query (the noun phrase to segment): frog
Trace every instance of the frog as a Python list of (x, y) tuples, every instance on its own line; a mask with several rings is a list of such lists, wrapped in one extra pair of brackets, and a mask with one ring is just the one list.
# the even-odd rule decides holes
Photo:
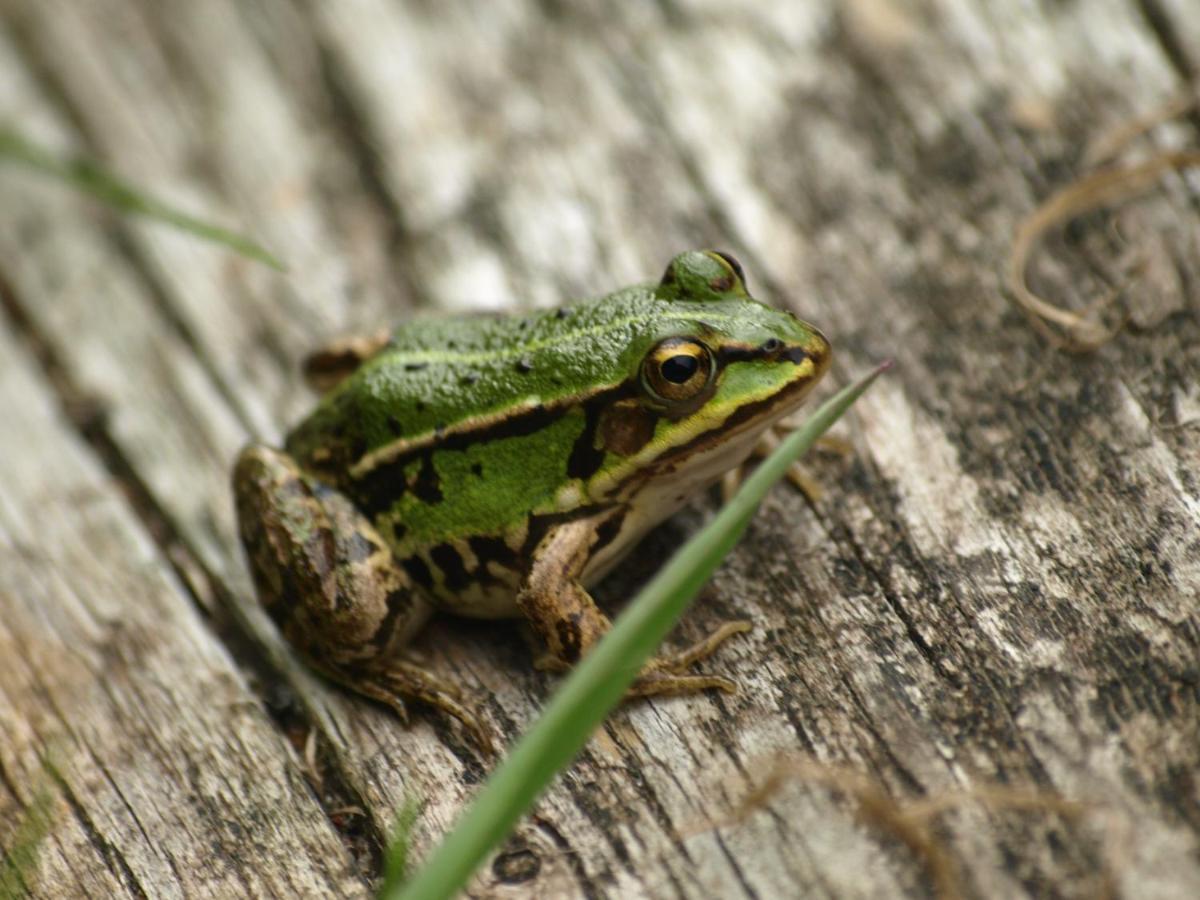
[[(418, 318), (392, 331), (338, 343), (309, 359), (308, 376), (325, 391), (310, 414), (287, 433), (281, 448), (251, 442), (237, 456), (232, 479), (238, 527), (261, 603), (300, 658), (331, 680), (389, 706), (406, 722), (410, 703), (424, 704), (458, 720), (480, 746), (491, 748), (490, 734), (459, 688), (403, 652), (435, 612), (480, 619), (524, 619), (542, 650), (537, 667), (564, 672), (585, 656), (612, 626), (590, 591), (636, 547), (645, 533), (748, 459), (762, 435), (797, 409), (830, 366), (831, 344), (816, 327), (750, 296), (742, 266), (728, 251), (692, 250), (674, 256), (660, 279), (591, 299), (521, 315)], [(751, 627), (746, 619), (724, 622), (682, 652), (662, 653), (641, 667), (627, 692), (630, 698), (735, 690), (734, 680), (694, 670), (728, 638)]]

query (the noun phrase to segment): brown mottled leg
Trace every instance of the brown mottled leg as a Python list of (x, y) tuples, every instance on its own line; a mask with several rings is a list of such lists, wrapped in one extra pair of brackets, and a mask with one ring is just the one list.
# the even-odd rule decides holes
[[(591, 519), (569, 523), (551, 530), (536, 548), (534, 565), (518, 596), (518, 605), (546, 646), (547, 654), (537, 661), (538, 667), (562, 671), (576, 663), (611, 627), (610, 621), (578, 581), (603, 515)], [(724, 624), (706, 638), (679, 654), (657, 657), (648, 662), (630, 689), (629, 696), (686, 693), (708, 689), (733, 691), (736, 685), (727, 678), (705, 674), (686, 675), (679, 672), (710, 655), (727, 638), (751, 627), (749, 622), (737, 621)]]
[(392, 707), (405, 720), (405, 699), (436, 707), (461, 721), (483, 748), (490, 749), (491, 741), (473, 713), (460, 703), (458, 690), (415, 664), (398, 659), (397, 654), (432, 614), (432, 607), (416, 588), (375, 529), (344, 495), (304, 475), (289, 455), (259, 444), (244, 448), (234, 469), (234, 487), (240, 531), (262, 603), (289, 642), (310, 665), (335, 681)]

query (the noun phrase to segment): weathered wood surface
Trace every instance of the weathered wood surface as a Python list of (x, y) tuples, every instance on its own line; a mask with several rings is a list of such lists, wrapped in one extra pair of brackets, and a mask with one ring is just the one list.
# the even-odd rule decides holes
[[(780, 487), (682, 629), (684, 639), (733, 614), (759, 623), (713, 662), (744, 685), (737, 697), (661, 701), (621, 710), (472, 889), (473, 896), (926, 896), (934, 887), (925, 859), (810, 770), (778, 785), (764, 807), (735, 822), (733, 813), (779, 760), (804, 757), (860, 774), (902, 804), (1005, 785), (1083, 804), (1081, 814), (957, 802), (932, 831), (967, 896), (1200, 896), (1200, 568), (1199, 223), (1194, 189), (1174, 176), (1151, 198), (1088, 221), (1037, 258), (1035, 283), (1073, 306), (1125, 284), (1133, 326), (1094, 355), (1049, 351), (1007, 299), (1000, 277), (1014, 228), (1041, 198), (1079, 173), (1089, 140), (1169, 100), (1200, 67), (1200, 32), (1189, 0), (622, 4), (602, 12), (549, 3), (155, 2), (4, 0), (0, 50), (0, 120), (65, 153), (84, 152), (181, 207), (250, 230), (288, 261), (285, 276), (157, 224), (124, 219), (29, 171), (0, 165), (0, 402), (5, 424), (0, 446), (0, 846), (8, 846), (39, 790), (50, 790), (51, 827), (25, 883), (34, 896), (360, 895), (370, 890), (383, 831), (407, 795), (424, 801), (413, 850), (424, 855), (474, 792), (487, 765), (452, 727), (422, 716), (411, 726), (296, 669), (256, 610), (234, 535), (226, 471), (247, 437), (273, 439), (312, 402), (296, 378), (297, 361), (324, 338), (401, 319), (415, 309), (543, 304), (653, 276), (677, 249), (716, 244), (740, 255), (756, 292), (824, 326), (836, 345), (838, 381), (889, 355), (899, 361), (843, 428), (856, 453), (813, 464), (825, 492), (816, 504)], [(479, 697), (493, 727), (511, 739), (532, 719), (554, 680), (533, 672), (518, 633), (438, 621), (416, 648)], [(713, 505), (701, 500), (603, 593), (612, 602)], [(1144, 148), (1195, 142), (1188, 124), (1155, 130)]]

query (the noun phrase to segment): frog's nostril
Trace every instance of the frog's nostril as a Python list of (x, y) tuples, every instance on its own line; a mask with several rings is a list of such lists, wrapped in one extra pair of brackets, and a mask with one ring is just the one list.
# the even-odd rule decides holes
[(760, 349), (764, 354), (771, 355), (777, 354), (783, 348), (783, 342), (777, 338), (770, 338), (761, 345)]

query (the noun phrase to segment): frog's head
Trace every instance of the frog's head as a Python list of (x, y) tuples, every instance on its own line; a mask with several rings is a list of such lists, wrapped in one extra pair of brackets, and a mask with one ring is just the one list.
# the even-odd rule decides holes
[(679, 496), (713, 480), (748, 456), (764, 429), (796, 409), (829, 366), (831, 350), (824, 335), (789, 312), (764, 305), (749, 296), (742, 268), (731, 255), (717, 251), (689, 251), (673, 258), (655, 292), (659, 311), (627, 349), (626, 365), (636, 372), (636, 395), (610, 407), (599, 424), (599, 435), (606, 448), (623, 460), (605, 473), (613, 479), (603, 486), (666, 484)]

